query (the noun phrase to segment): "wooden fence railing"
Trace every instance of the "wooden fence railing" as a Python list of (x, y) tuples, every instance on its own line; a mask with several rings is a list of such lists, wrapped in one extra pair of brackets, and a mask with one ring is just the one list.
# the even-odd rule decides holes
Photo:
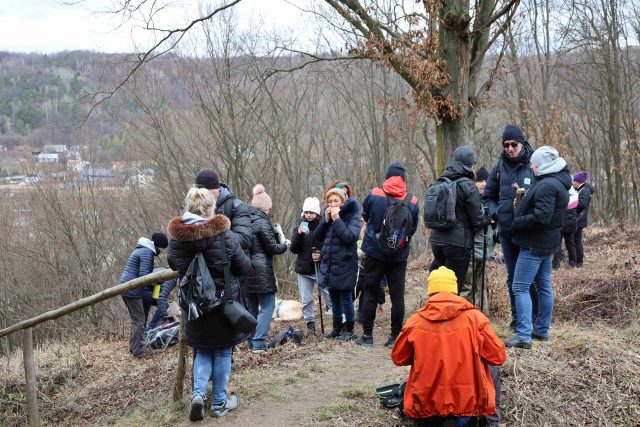
[(149, 274), (110, 288), (57, 309), (42, 314), (27, 320), (22, 321), (0, 331), (0, 338), (23, 329), (23, 360), (25, 372), (27, 404), (29, 426), (41, 426), (41, 421), (38, 408), (36, 370), (33, 351), (33, 340), (32, 327), (49, 320), (53, 320), (105, 300), (112, 298), (130, 290), (176, 278), (178, 277), (178, 272), (169, 269)]

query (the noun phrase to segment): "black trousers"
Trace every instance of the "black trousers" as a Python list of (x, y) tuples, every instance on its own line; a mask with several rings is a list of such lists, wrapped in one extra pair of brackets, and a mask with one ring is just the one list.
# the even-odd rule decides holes
[(583, 232), (583, 227), (579, 227), (575, 233), (574, 238), (576, 253), (576, 267), (583, 267), (584, 255), (584, 251), (582, 234)]
[(471, 253), (470, 249), (458, 246), (448, 244), (432, 243), (431, 245), (434, 258), (429, 269), (430, 272), (442, 266), (444, 266), (454, 271), (457, 279), (458, 289), (459, 294), (463, 291), (464, 283), (471, 258)]
[(363, 261), (364, 269), (363, 278), (364, 296), (362, 314), (363, 334), (369, 336), (373, 336), (373, 327), (376, 315), (376, 311), (379, 299), (379, 292), (381, 279), (386, 275), (391, 303), (391, 336), (397, 337), (402, 327), (405, 311), (404, 293), (405, 289), (405, 281), (407, 261), (393, 262), (386, 262), (367, 255)]

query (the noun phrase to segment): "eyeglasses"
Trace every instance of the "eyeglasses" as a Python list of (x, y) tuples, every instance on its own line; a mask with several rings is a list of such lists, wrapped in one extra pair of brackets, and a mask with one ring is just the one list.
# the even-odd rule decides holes
[(515, 149), (516, 148), (517, 148), (520, 143), (518, 142), (507, 142), (503, 143), (504, 148), (507, 149), (510, 147)]

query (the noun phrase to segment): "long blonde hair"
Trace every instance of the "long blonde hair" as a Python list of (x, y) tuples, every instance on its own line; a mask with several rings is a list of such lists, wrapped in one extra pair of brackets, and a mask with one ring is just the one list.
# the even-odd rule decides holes
[(185, 205), (185, 212), (189, 212), (204, 218), (209, 219), (213, 217), (216, 200), (213, 195), (208, 189), (192, 187), (189, 190), (185, 198), (184, 207)]

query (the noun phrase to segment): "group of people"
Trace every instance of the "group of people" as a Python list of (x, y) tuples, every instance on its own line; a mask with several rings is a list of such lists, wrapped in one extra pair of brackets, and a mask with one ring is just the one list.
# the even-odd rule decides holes
[[(193, 368), (194, 386), (189, 419), (202, 420), (208, 381), (213, 381), (210, 415), (221, 417), (238, 406), (237, 396), (226, 394), (234, 348), (244, 340), (255, 355), (265, 351), (277, 289), (272, 258), (289, 250), (297, 255), (295, 265), (304, 320), (309, 334), (315, 334), (314, 286), (323, 297), (332, 316), (332, 327), (325, 337), (373, 347), (373, 327), (380, 299), (382, 280), (386, 282), (391, 303), (391, 325), (384, 346), (392, 349), (392, 360), (399, 365), (413, 365), (403, 401), (406, 415), (415, 418), (487, 415), (498, 419), (494, 381), (499, 389), (498, 367), (505, 361), (504, 346), (531, 348), (531, 339), (548, 340), (553, 304), (550, 276), (553, 254), (557, 252), (568, 210), (576, 210), (575, 266), (582, 266), (582, 230), (587, 224), (589, 202), (593, 189), (586, 184), (587, 172), (578, 172), (572, 179), (565, 161), (553, 147), (545, 146), (534, 151), (516, 125), (508, 125), (502, 134), (503, 153), (491, 170), (476, 168), (476, 153), (466, 145), (457, 148), (439, 180), (449, 184), (455, 208), (446, 227), (431, 226), (430, 241), (433, 257), (430, 269), (427, 304), (403, 325), (405, 313), (405, 278), (411, 239), (419, 225), (418, 198), (407, 190), (405, 166), (395, 160), (387, 168), (382, 186), (373, 188), (360, 204), (353, 195), (348, 181), (336, 180), (325, 190), (322, 198), (306, 197), (290, 239), (279, 239), (269, 216), (273, 203), (262, 185), (256, 185), (250, 205), (239, 200), (212, 169), (200, 170), (186, 196), (183, 214), (170, 220), (167, 237), (156, 232), (151, 239), (141, 238), (119, 282), (150, 273), (153, 267), (153, 257), (166, 247), (169, 266), (183, 276), (197, 253), (202, 252), (215, 283), (224, 282), (224, 257), (230, 261), (232, 298), (244, 304), (258, 322), (253, 334), (233, 330), (219, 310), (186, 322), (186, 340), (196, 353)], [(497, 337), (485, 315), (474, 307), (484, 297), (478, 294), (479, 283), (484, 281), (485, 261), (493, 253), (494, 240), (501, 245), (507, 273), (514, 336), (503, 343)], [(145, 313), (136, 295), (122, 295), (132, 317), (130, 350), (134, 356), (146, 355), (141, 345), (140, 312)], [(381, 243), (381, 235), (386, 235), (392, 207), (403, 220), (392, 240)], [(356, 335), (355, 286), (363, 290), (358, 309), (363, 333)], [(570, 188), (574, 187), (579, 201), (570, 199)], [(437, 385), (433, 381), (446, 381), (446, 385)], [(463, 382), (466, 390), (457, 390)], [(395, 245), (392, 251), (384, 245)]]

